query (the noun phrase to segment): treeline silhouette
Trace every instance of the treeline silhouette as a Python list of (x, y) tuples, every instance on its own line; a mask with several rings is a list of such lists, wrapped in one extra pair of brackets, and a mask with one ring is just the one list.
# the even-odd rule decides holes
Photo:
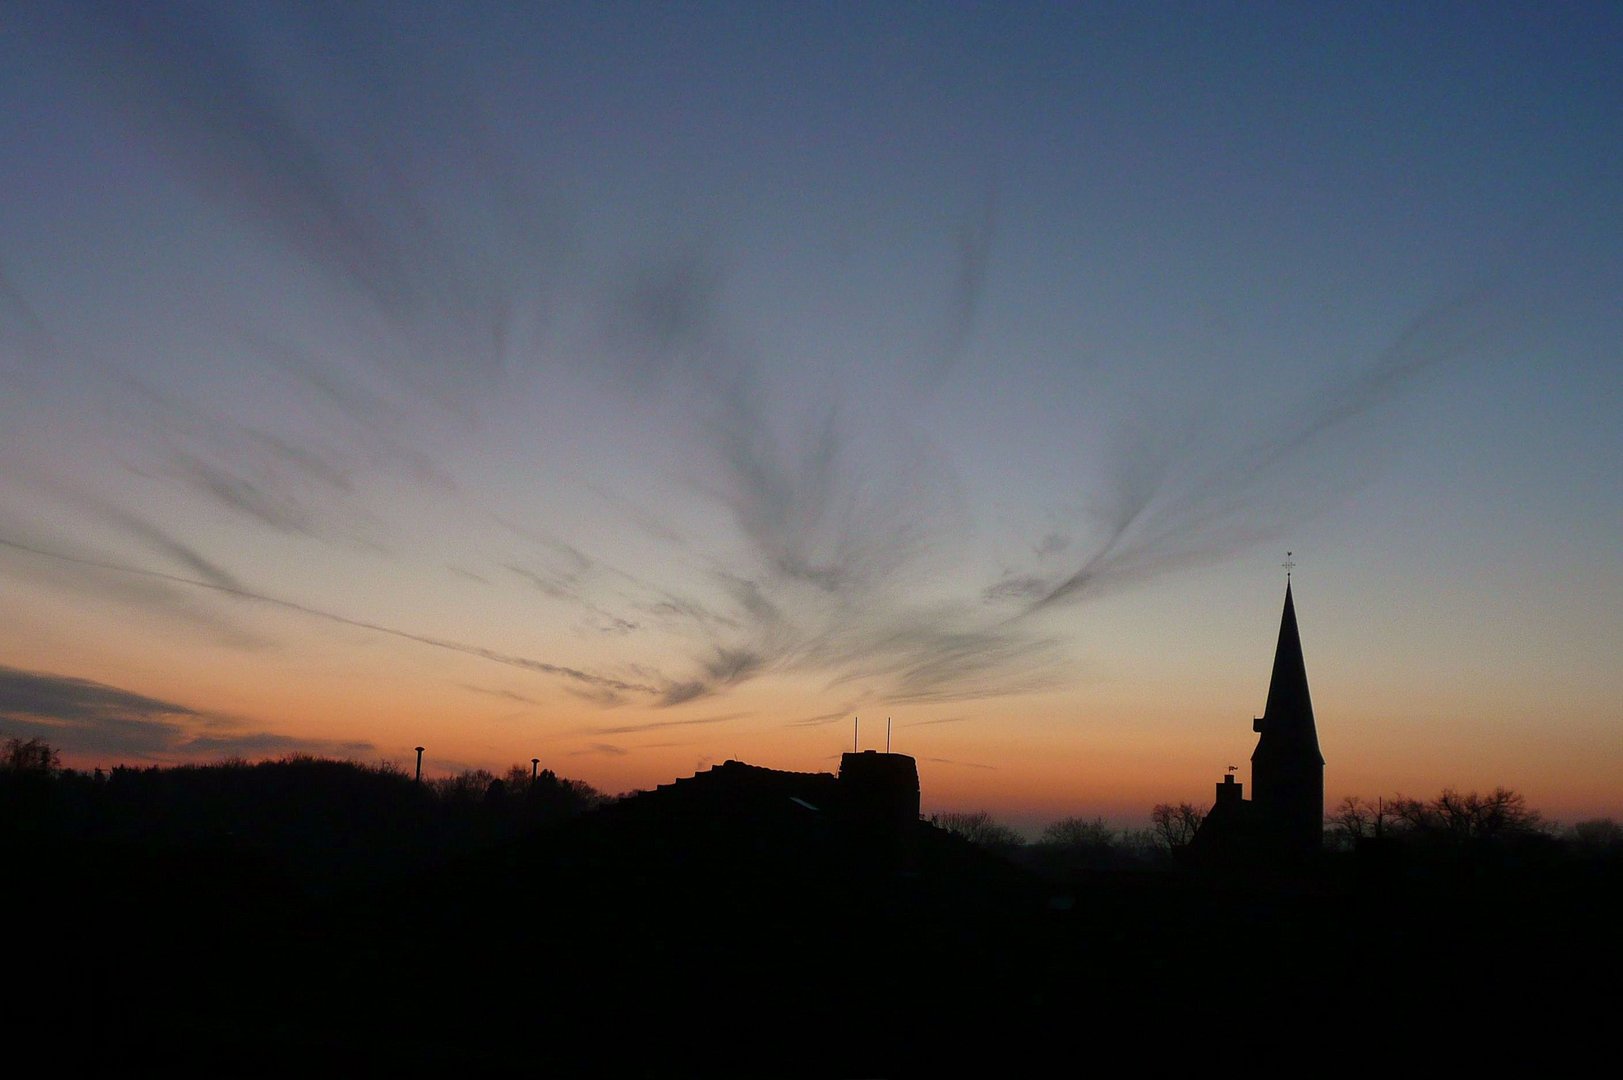
[[(1430, 800), (1402, 795), (1374, 798), (1347, 795), (1326, 818), (1325, 854), (1330, 867), (1342, 856), (1358, 855), (1367, 860), (1402, 857), (1418, 866), (1474, 860), (1480, 863), (1623, 860), (1623, 825), (1609, 818), (1587, 819), (1568, 826), (1550, 820), (1528, 804), (1524, 794), (1502, 786), (1485, 793), (1448, 788)], [(1175, 869), (1198, 831), (1206, 813), (1189, 802), (1154, 805), (1149, 828), (1124, 830), (1099, 817), (1069, 817), (1046, 826), (1037, 840), (1029, 841), (985, 810), (932, 815), (931, 823), (1014, 861), (1055, 875), (1078, 869)]]
[(107, 850), (150, 848), (226, 852), (236, 861), (261, 861), (265, 872), (283, 875), (291, 886), (331, 888), (377, 876), (413, 872), (468, 851), (505, 842), (525, 832), (574, 817), (602, 803), (606, 797), (585, 783), (515, 764), (504, 779), (482, 769), (418, 782), (398, 766), (326, 759), (300, 754), (254, 763), (235, 758), (212, 764), (77, 770), (59, 768), (57, 752), (42, 741), (11, 738), (0, 745), (0, 832), (8, 845), (47, 848), (60, 853), (79, 845)]
[[(1021, 1072), (1105, 1055), (1155, 1066), (1204, 1062), (1241, 1032), (1299, 1065), (1323, 1056), (1445, 1054), (1455, 1066), (1496, 1060), (1511, 1039), (1538, 1043), (1546, 1065), (1615, 1018), (1623, 860), (1616, 827), (1554, 828), (1511, 793), (1415, 800), (1358, 800), (1313, 873), (1227, 876), (1198, 872), (1178, 856), (1201, 812), (1189, 804), (1161, 804), (1147, 830), (1118, 830), (1099, 818), (1068, 817), (1028, 844), (986, 814), (939, 815), (881, 845), (861, 842), (796, 800), (731, 800), (721, 784), (615, 800), (545, 771), (472, 772), (419, 784), (400, 769), (295, 756), (280, 761), (83, 772), (61, 768), (48, 745), (14, 740), (0, 746), (0, 861), (17, 1030), (70, 1066), (165, 1074), (446, 1072), (450, 1074), (879, 1076)], [(732, 769), (768, 794), (783, 773)]]
[(1081, 870), (1124, 869), (1175, 870), (1182, 851), (1191, 843), (1205, 815), (1189, 802), (1176, 804), (1156, 804), (1151, 811), (1151, 826), (1139, 829), (1116, 828), (1102, 817), (1068, 817), (1046, 825), (1037, 841), (1029, 842), (1015, 830), (997, 821), (989, 811), (940, 813), (929, 818), (932, 824), (1020, 864), (1054, 877)]

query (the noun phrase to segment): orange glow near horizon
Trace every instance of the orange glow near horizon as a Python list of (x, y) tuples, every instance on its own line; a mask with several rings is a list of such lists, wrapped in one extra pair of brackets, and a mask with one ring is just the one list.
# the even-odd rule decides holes
[[(1207, 804), (1230, 763), (1249, 790), (1250, 718), (1261, 711), (1277, 628), (1277, 598), (1234, 590), (1191, 611), (1176, 589), (1157, 588), (1097, 606), (1096, 624), (1116, 627), (1112, 636), (1086, 635), (1073, 683), (1040, 693), (929, 704), (858, 703), (807, 677), (771, 673), (720, 694), (667, 707), (641, 701), (606, 707), (567, 677), (492, 663), (485, 658), (265, 606), (235, 609), (225, 638), (201, 642), (182, 618), (158, 623), (143, 637), (125, 634), (126, 605), (73, 603), (44, 590), (33, 600), (31, 632), (5, 658), (16, 669), (63, 675), (93, 671), (93, 681), (184, 708), (161, 718), (182, 734), (170, 748), (130, 756), (61, 746), (63, 763), (76, 767), (274, 758), (296, 750), (410, 769), (421, 744), (429, 777), (483, 767), (497, 773), (538, 756), (546, 767), (611, 794), (654, 787), (731, 758), (793, 771), (833, 771), (852, 744), (851, 715), (861, 715), (860, 746), (882, 749), (889, 715), (894, 749), (918, 759), (925, 812), (985, 809), (1031, 833), (1064, 816), (1103, 817), (1124, 825), (1142, 824), (1157, 802)], [(1523, 671), (1502, 663), (1478, 679), (1484, 649), (1455, 660), (1447, 643), (1430, 663), (1375, 651), (1356, 623), (1334, 619), (1337, 607), (1358, 613), (1356, 594), (1332, 604), (1310, 587), (1298, 604), (1331, 807), (1347, 794), (1432, 796), (1444, 789), (1516, 788), (1549, 818), (1567, 822), (1623, 814), (1616, 764), (1623, 756), (1603, 683), (1580, 682), (1534, 664)], [(1546, 722), (1547, 701), (1561, 701), (1560, 723)], [(466, 626), (469, 639), (488, 640), (479, 626)], [(274, 741), (253, 742), (254, 732), (274, 733)]]
[[(202, 730), (270, 726), (293, 741), (307, 739), (325, 756), (413, 768), (415, 745), (425, 745), (425, 776), (434, 777), (482, 767), (498, 774), (539, 756), (543, 767), (614, 794), (654, 787), (734, 758), (774, 769), (833, 772), (853, 745), (851, 717), (796, 724), (778, 717), (806, 718), (804, 709), (771, 709), (769, 693), (752, 689), (747, 702), (695, 702), (673, 710), (604, 711), (571, 695), (467, 690), (462, 660), (453, 658), (446, 670), (423, 671), (386, 685), (331, 671), (298, 679), (254, 681), (255, 667), (162, 675), (135, 662), (118, 674), (151, 697), (185, 700), (200, 713), (214, 714)], [(918, 760), (924, 813), (986, 809), (1032, 836), (1046, 823), (1068, 816), (1102, 817), (1122, 827), (1142, 827), (1154, 803), (1189, 801), (1204, 809), (1229, 763), (1249, 793), (1250, 715), (1261, 708), (1186, 713), (1181, 705), (1097, 710), (1073, 692), (978, 708), (961, 704), (891, 712), (893, 749)], [(1330, 809), (1346, 794), (1432, 796), (1445, 787), (1486, 790), (1499, 785), (1517, 788), (1549, 819), (1567, 822), (1617, 814), (1616, 780), (1603, 757), (1586, 753), (1586, 741), (1612, 736), (1604, 724), (1570, 730), (1561, 745), (1537, 734), (1484, 747), (1468, 724), (1451, 731), (1445, 718), (1422, 718), (1426, 742), (1404, 741), (1418, 723), (1411, 717), (1356, 713), (1321, 693), (1314, 701), (1326, 766), (1326, 800)], [(127, 761), (64, 750), (63, 764), (78, 768), (154, 763), (149, 758)], [(884, 749), (884, 709), (861, 720), (860, 748)], [(162, 764), (207, 763), (229, 755), (180, 752), (155, 759)], [(292, 749), (242, 753), (250, 760), (279, 758)], [(371, 744), (365, 751), (344, 750), (344, 742)]]

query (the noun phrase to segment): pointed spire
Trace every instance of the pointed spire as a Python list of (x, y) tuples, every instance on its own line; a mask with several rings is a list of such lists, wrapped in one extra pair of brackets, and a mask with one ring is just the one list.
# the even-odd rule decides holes
[(1252, 757), (1253, 802), (1284, 851), (1311, 858), (1322, 847), (1324, 759), (1320, 751), (1304, 663), (1291, 586), (1288, 580), (1281, 623), (1264, 715), (1254, 725), (1260, 736)]
[(1317, 736), (1291, 588), (1288, 580), (1280, 629), (1264, 714), (1259, 727), (1264, 742), (1278, 742), (1302, 748), (1311, 748), (1314, 755), (1319, 756)]

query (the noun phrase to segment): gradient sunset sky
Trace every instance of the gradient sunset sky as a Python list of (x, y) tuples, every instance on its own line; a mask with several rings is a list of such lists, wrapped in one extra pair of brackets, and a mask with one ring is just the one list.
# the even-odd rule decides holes
[(1509, 785), (1561, 820), (1623, 813), (1623, 13), (1616, 4), (11, 4), (0, 34), (0, 734), (46, 737), (72, 766), (252, 759), (300, 751), (409, 765), (420, 743), (432, 774), (531, 760), (613, 792), (649, 787), (732, 757), (783, 770), (832, 770), (853, 736), (918, 757), (925, 810), (985, 808), (1024, 828), (1073, 813), (1138, 823), (1156, 801), (1207, 801), (1228, 764), (1248, 773), (1283, 600), (1287, 550), (1331, 798)]

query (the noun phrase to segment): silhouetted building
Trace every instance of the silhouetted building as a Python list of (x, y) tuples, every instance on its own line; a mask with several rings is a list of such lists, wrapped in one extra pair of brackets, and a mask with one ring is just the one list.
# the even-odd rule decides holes
[(1324, 760), (1320, 752), (1291, 589), (1288, 581), (1282, 618), (1264, 714), (1253, 721), (1253, 729), (1260, 736), (1252, 757), (1253, 800), (1245, 801), (1242, 787), (1230, 774), (1217, 786), (1216, 801), (1195, 839), (1195, 854), (1206, 861), (1295, 860), (1313, 857), (1322, 847)]
[(660, 836), (658, 844), (689, 859), (700, 857), (701, 849), (722, 860), (752, 863), (758, 870), (783, 859), (806, 869), (825, 859), (858, 860), (875, 870), (907, 865), (919, 830), (920, 786), (915, 760), (907, 755), (869, 752), (843, 754), (839, 774), (790, 772), (759, 767), (733, 760), (604, 806), (597, 817), (646, 837)]
[(871, 751), (843, 754), (839, 774), (786, 772), (730, 760), (710, 769), (629, 797), (626, 801), (632, 805), (657, 804), (663, 813), (707, 815), (723, 808), (759, 818), (794, 817), (808, 813), (867, 831), (882, 832), (911, 827), (919, 821), (920, 787), (916, 762), (911, 756)]
[(853, 822), (875, 831), (897, 831), (911, 828), (920, 817), (920, 782), (915, 760), (907, 755), (869, 751), (843, 754), (838, 779), (846, 812)]

